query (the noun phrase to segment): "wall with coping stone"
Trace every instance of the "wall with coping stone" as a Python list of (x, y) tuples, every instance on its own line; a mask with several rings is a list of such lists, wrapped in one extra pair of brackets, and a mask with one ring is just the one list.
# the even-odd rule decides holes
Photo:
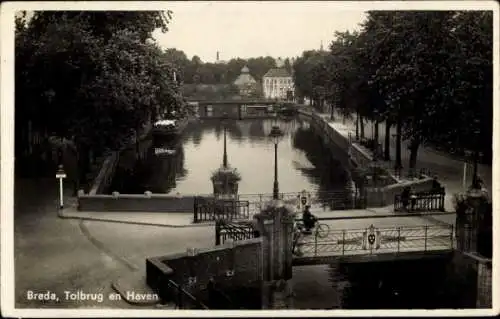
[(153, 194), (149, 195), (143, 194), (119, 194), (113, 195), (97, 194), (93, 195), (80, 192), (78, 196), (78, 211), (103, 211), (126, 212), (180, 212), (193, 213), (194, 207), (195, 196), (179, 196), (163, 194)]
[(167, 286), (168, 280), (172, 280), (199, 299), (207, 299), (206, 290), (210, 279), (214, 280), (218, 286), (228, 291), (243, 287), (255, 289), (258, 298), (262, 298), (262, 287), (264, 280), (264, 270), (267, 266), (261, 238), (256, 238), (234, 242), (226, 245), (200, 249), (195, 249), (193, 253), (186, 252), (157, 257), (147, 258), (146, 263), (146, 283), (162, 298), (168, 299), (172, 293)]

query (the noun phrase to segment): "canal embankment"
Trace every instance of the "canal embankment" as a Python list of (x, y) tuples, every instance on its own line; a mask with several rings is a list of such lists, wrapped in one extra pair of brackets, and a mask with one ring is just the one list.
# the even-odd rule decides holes
[[(359, 144), (350, 137), (352, 133), (349, 127), (337, 122), (329, 122), (326, 118), (315, 111), (311, 107), (303, 106), (299, 106), (298, 109), (299, 114), (309, 117), (311, 121), (322, 133), (325, 139), (330, 143), (334, 144), (336, 149), (340, 148), (348, 158), (350, 166), (353, 170), (362, 170), (369, 171), (374, 163), (373, 153), (365, 147)], [(428, 191), (432, 188), (433, 179), (429, 176), (422, 175), (418, 178), (414, 179), (406, 179), (396, 176), (389, 170), (382, 165), (380, 169), (385, 170), (385, 174), (388, 178), (384, 186), (376, 187), (366, 187), (366, 202), (368, 207), (382, 207), (394, 204), (395, 195), (400, 194), (405, 187), (410, 187), (416, 192)]]

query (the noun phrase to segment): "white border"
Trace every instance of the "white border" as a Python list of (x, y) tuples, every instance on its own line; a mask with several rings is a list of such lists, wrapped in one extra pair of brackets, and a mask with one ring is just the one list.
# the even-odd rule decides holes
[[(278, 317), (333, 316), (439, 316), (447, 315), (460, 316), (478, 316), (499, 314), (499, 285), (493, 285), (493, 309), (479, 310), (362, 310), (358, 311), (336, 310), (304, 311), (300, 310), (280, 311), (259, 310), (253, 311), (188, 311), (109, 309), (14, 309), (14, 290), (13, 189), (14, 116), (14, 12), (22, 10), (168, 10), (168, 3), (156, 1), (146, 2), (112, 2), (108, 1), (74, 2), (11, 2), (1, 3), (1, 114), (0, 118), (1, 138), (1, 169), (0, 173), (1, 181), (1, 214), (1, 304), (2, 316), (7, 317), (122, 317), (149, 317), (182, 316), (211, 317), (224, 316), (229, 317), (250, 316), (255, 317), (274, 316)], [(494, 125), (494, 150), (492, 175), (498, 176), (499, 157), (497, 151), (500, 146), (498, 121), (499, 101), (499, 7), (495, 1), (344, 1), (339, 1), (335, 3), (339, 10), (397, 10), (494, 10), (493, 59), (494, 75), (493, 79)], [(500, 243), (498, 204), (499, 187), (494, 179), (492, 185), (494, 230), (493, 235), (493, 243)], [(493, 282), (500, 283), (497, 264), (493, 262)], [(494, 262), (499, 256), (500, 245), (494, 245)], [(326, 2), (307, 1), (307, 5), (320, 6)]]

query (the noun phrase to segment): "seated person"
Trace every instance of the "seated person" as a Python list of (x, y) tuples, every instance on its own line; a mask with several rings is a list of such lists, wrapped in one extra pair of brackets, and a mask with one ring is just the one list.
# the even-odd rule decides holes
[(310, 232), (312, 228), (314, 228), (317, 219), (310, 211), (310, 207), (308, 204), (303, 211), (303, 216), (302, 216), (304, 227), (306, 232)]
[(405, 187), (402, 192), (401, 195), (401, 200), (404, 211), (408, 209), (409, 200), (410, 200), (411, 191), (410, 187)]
[(437, 176), (434, 176), (433, 179), (432, 186), (432, 190), (435, 191), (440, 191), (442, 187), (439, 181), (438, 180)]

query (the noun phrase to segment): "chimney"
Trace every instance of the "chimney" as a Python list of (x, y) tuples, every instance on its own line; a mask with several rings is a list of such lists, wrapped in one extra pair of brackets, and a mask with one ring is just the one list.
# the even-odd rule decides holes
[(219, 51), (217, 51), (216, 56), (216, 61), (219, 61)]

